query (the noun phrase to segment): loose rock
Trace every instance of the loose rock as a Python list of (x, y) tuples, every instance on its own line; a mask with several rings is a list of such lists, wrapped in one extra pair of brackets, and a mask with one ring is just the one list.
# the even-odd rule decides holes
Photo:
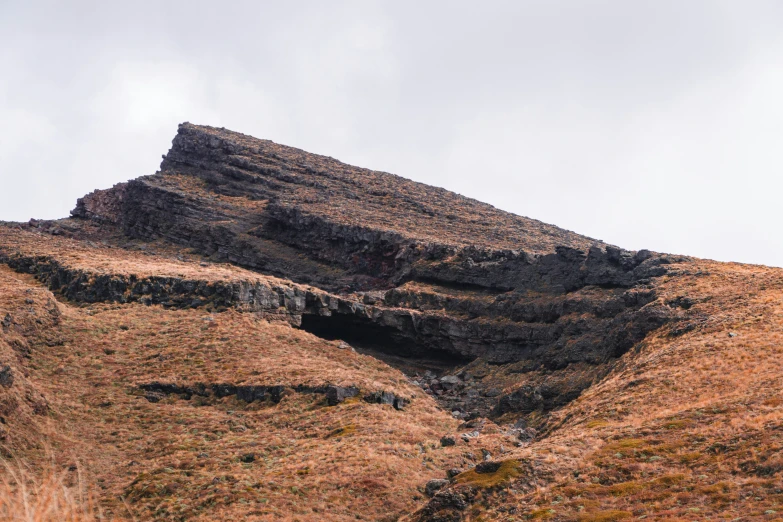
[(450, 436), (446, 435), (448, 436), (443, 436), (440, 440), (441, 446), (446, 447), (450, 446), (454, 446), (456, 443), (456, 439), (452, 436)]
[(345, 387), (331, 385), (327, 387), (326, 395), (327, 403), (332, 406), (342, 403), (345, 399), (357, 396), (359, 393), (359, 389), (353, 386)]
[(438, 491), (449, 484), (449, 481), (444, 479), (432, 479), (427, 482), (425, 488), (425, 492), (429, 497), (433, 497)]

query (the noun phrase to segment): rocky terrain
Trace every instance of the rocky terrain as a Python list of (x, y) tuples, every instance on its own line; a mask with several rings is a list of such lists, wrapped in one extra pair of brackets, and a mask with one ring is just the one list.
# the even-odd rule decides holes
[(53, 468), (70, 485), (77, 469), (96, 506), (86, 516), (111, 519), (386, 520), (455, 521), (465, 520), (774, 519), (783, 511), (781, 393), (782, 272), (777, 269), (720, 263), (647, 251), (628, 251), (439, 189), (225, 130), (183, 123), (157, 173), (79, 198), (70, 218), (0, 225), (0, 434), (4, 456), (36, 469)]

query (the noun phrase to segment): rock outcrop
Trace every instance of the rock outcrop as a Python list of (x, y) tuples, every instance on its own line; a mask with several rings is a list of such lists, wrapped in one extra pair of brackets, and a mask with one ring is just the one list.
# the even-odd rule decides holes
[[(631, 252), (534, 220), (510, 214), (474, 200), (385, 173), (348, 166), (335, 160), (221, 129), (182, 124), (158, 172), (80, 198), (72, 216), (119, 229), (126, 237), (141, 241), (162, 240), (220, 262), (227, 262), (291, 281), (275, 287), (242, 281), (222, 284), (167, 278), (136, 279), (72, 273), (52, 260), (10, 260), (15, 267), (36, 274), (72, 300), (143, 301), (181, 307), (234, 307), (270, 315), (281, 314), (294, 324), (325, 338), (336, 338), (393, 356), (448, 359), (452, 369), (477, 360), (497, 366), (514, 365), (530, 378), (513, 390), (489, 380), (474, 380), (473, 398), (460, 386), (428, 385), (424, 388), (468, 416), (471, 409), (499, 415), (552, 409), (575, 397), (613, 361), (641, 339), (676, 316), (672, 308), (657, 301), (653, 280), (666, 273), (668, 264), (685, 259), (645, 251)], [(565, 370), (577, 363), (595, 367), (579, 379), (535, 378)]]
[(81, 197), (70, 218), (0, 224), (0, 439), (4, 456), (24, 462), (25, 469), (62, 468), (64, 484), (74, 483), (80, 465), (93, 482), (102, 517), (154, 519), (449, 520), (613, 520), (648, 517), (741, 519), (749, 513), (774, 516), (780, 499), (781, 449), (779, 346), (783, 345), (782, 270), (625, 250), (442, 190), (225, 130), (183, 124), (158, 172)]

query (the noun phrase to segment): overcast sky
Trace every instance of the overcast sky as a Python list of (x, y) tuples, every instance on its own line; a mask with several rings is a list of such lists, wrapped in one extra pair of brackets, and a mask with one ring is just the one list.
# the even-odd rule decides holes
[(260, 2), (199, 1), (167, 2), (49, 2), (0, 0), (0, 220), (65, 217), (82, 194), (156, 171), (181, 121), (220, 126), (452, 190), (518, 214), (532, 217), (624, 247), (783, 266), (783, 1), (754, 1), (452, 1)]

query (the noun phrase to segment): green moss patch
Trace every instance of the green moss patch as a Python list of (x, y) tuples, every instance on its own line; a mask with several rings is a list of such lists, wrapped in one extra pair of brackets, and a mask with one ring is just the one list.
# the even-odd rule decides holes
[(454, 480), (456, 484), (461, 484), (477, 486), (481, 488), (491, 488), (501, 485), (522, 474), (522, 465), (519, 460), (511, 459), (494, 463), (482, 463), (475, 468), (457, 475)]

